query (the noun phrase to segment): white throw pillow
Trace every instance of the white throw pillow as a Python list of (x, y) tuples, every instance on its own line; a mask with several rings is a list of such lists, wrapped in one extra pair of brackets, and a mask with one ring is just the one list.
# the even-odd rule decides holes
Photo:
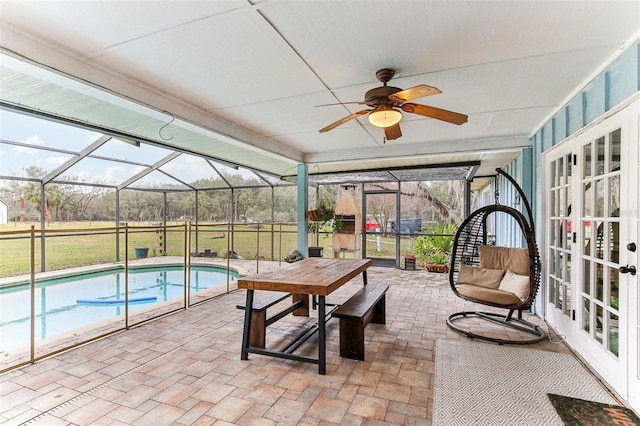
[(525, 275), (520, 275), (516, 274), (510, 270), (507, 270), (499, 285), (498, 289), (502, 291), (510, 292), (516, 295), (520, 300), (525, 301), (529, 294), (530, 285), (529, 284), (529, 276)]

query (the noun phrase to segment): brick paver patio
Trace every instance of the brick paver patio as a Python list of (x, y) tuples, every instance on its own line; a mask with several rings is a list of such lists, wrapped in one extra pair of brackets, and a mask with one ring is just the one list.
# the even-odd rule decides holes
[[(82, 346), (0, 376), (0, 423), (8, 425), (178, 425), (427, 425), (432, 424), (434, 371), (434, 347), (437, 339), (467, 339), (447, 328), (445, 318), (452, 312), (473, 309), (473, 305), (456, 298), (449, 289), (446, 274), (372, 267), (368, 273), (370, 282), (384, 282), (390, 286), (387, 296), (387, 321), (386, 325), (368, 324), (366, 331), (366, 362), (339, 358), (338, 320), (331, 320), (328, 327), (327, 375), (317, 375), (317, 365), (272, 358), (251, 354), (248, 361), (240, 361), (243, 312), (234, 307), (244, 299), (245, 291), (236, 291), (174, 314)], [(304, 319), (289, 316), (268, 328), (267, 345), (288, 339)], [(330, 297), (330, 301), (343, 302), (363, 281), (358, 277)], [(529, 347), (550, 351), (571, 353), (564, 345), (546, 341)], [(255, 262), (235, 261), (250, 272), (255, 269)], [(262, 262), (260, 269), (278, 267), (276, 263)], [(305, 344), (299, 350), (313, 352), (313, 345)], [(482, 325), (485, 333), (498, 333)]]

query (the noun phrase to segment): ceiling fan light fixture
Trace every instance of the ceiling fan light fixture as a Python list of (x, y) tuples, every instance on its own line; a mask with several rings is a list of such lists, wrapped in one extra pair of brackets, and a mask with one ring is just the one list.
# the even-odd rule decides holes
[(402, 113), (398, 110), (391, 107), (380, 107), (369, 113), (368, 119), (370, 123), (375, 126), (383, 128), (390, 127), (396, 124), (400, 121), (402, 117)]

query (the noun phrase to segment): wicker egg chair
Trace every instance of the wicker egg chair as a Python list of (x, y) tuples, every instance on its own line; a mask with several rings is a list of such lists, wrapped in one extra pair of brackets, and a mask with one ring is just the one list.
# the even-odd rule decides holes
[[(518, 192), (529, 216), (529, 220), (519, 211), (513, 208), (498, 204), (483, 207), (471, 213), (460, 225), (454, 238), (449, 277), (451, 288), (457, 297), (473, 302), (507, 310), (504, 314), (493, 312), (468, 311), (451, 314), (447, 319), (448, 326), (457, 332), (470, 337), (502, 344), (524, 344), (537, 343), (547, 338), (546, 332), (536, 325), (523, 319), (522, 312), (530, 309), (540, 285), (541, 273), (541, 264), (538, 250), (535, 241), (535, 234), (530, 206), (520, 186), (504, 171), (497, 169), (498, 173), (508, 179)], [(489, 238), (487, 226), (492, 215), (507, 215), (517, 223), (527, 247), (502, 247), (493, 245), (493, 241)], [(505, 333), (519, 338), (503, 339), (476, 334), (462, 324), (469, 321), (459, 321), (467, 317), (479, 318), (522, 332), (520, 333)]]

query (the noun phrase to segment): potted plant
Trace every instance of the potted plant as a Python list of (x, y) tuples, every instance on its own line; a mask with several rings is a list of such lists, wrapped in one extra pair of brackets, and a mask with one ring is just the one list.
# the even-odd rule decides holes
[(285, 257), (285, 262), (290, 263), (296, 262), (304, 259), (305, 258), (303, 254), (299, 251), (298, 250), (294, 250), (293, 252)]
[(404, 264), (405, 270), (415, 270), (416, 265), (415, 254), (411, 253), (409, 253), (404, 255)]
[(319, 205), (317, 209), (307, 211), (306, 214), (308, 219), (313, 222), (317, 222), (324, 223), (330, 220), (334, 217), (334, 213), (332, 209), (328, 206), (323, 203)]
[(147, 247), (141, 247), (139, 248), (134, 248), (135, 256), (138, 259), (147, 258), (149, 250), (149, 248)]
[(445, 273), (449, 272), (449, 261), (448, 256), (441, 252), (434, 252), (427, 256), (424, 266), (426, 270), (430, 272)]
[(414, 249), (418, 255), (425, 269), (431, 272), (436, 272), (445, 273), (449, 271), (450, 256), (453, 248), (453, 235), (456, 229), (455, 225), (446, 225), (437, 224), (426, 231), (430, 234), (416, 238)]
[[(306, 212), (307, 217), (309, 221), (308, 228), (308, 232), (313, 234), (316, 246), (310, 247), (310, 250), (320, 250), (323, 248), (317, 246), (319, 242), (319, 234), (327, 222), (331, 222), (334, 218), (334, 204), (326, 197), (320, 197), (318, 194), (317, 204), (317, 208)], [(318, 257), (317, 255), (312, 257)]]

